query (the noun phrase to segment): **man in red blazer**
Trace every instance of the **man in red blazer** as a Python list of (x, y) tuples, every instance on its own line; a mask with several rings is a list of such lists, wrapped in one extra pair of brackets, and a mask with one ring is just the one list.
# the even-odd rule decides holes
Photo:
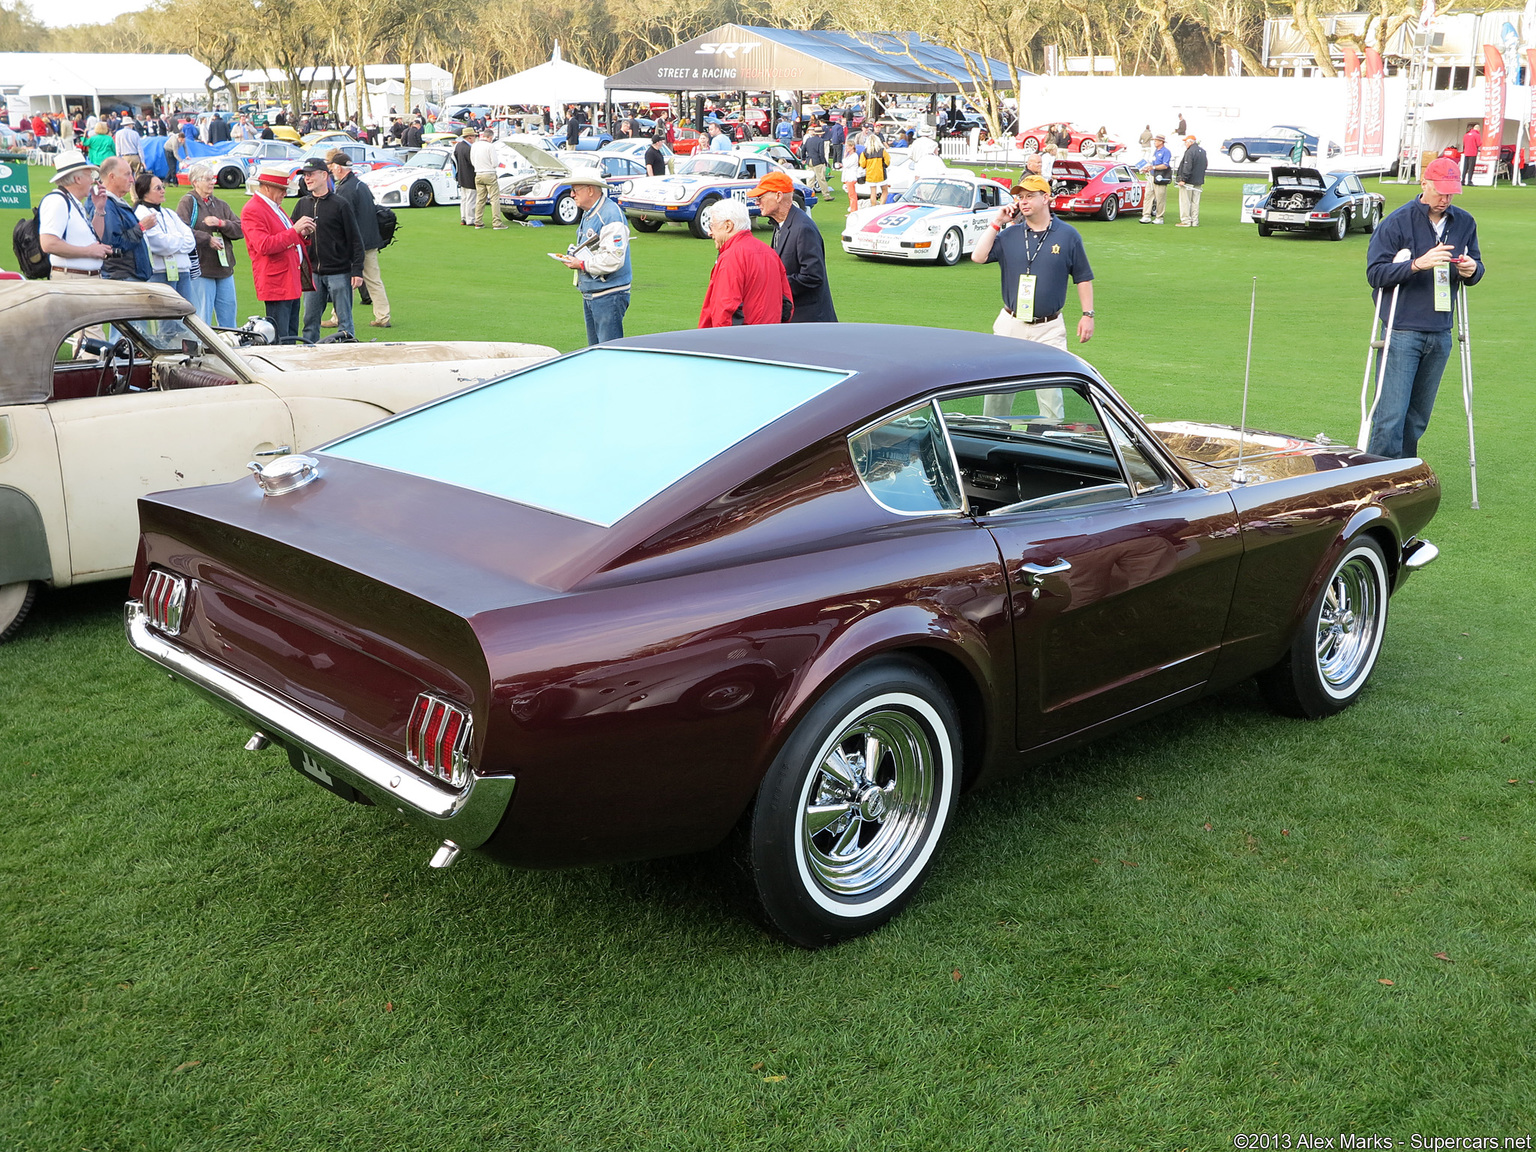
[(255, 193), (241, 212), (241, 224), (251, 262), (257, 298), (265, 303), (267, 318), (274, 326), (278, 344), (296, 344), (301, 293), (300, 268), (304, 241), (314, 233), (314, 217), (303, 217), (291, 225), (281, 206), (289, 177), (286, 165), (262, 165), (256, 178)]

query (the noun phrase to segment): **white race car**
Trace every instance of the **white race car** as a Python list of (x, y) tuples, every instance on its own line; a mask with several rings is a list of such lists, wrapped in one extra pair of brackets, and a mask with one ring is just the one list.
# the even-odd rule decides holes
[[(444, 143), (424, 148), (414, 154), (402, 165), (361, 173), (359, 177), (372, 191), (377, 205), (391, 209), (405, 207), (421, 208), (436, 205), (457, 205), (461, 201), (453, 155), (454, 144)], [(505, 192), (509, 181), (530, 171), (528, 163), (512, 145), (514, 141), (537, 148), (542, 154), (552, 154), (536, 137), (515, 134), (498, 143), (498, 189)]]
[(949, 267), (974, 248), (977, 240), (1001, 206), (1009, 201), (1009, 191), (997, 182), (952, 169), (940, 177), (923, 177), (913, 184), (902, 201), (860, 209), (847, 218), (841, 238), (843, 251), (860, 256), (912, 261), (932, 260)]

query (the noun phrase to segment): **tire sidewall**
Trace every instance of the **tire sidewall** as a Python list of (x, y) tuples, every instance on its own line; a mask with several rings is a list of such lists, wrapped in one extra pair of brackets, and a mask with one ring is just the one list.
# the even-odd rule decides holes
[[(960, 774), (959, 721), (949, 694), (928, 671), (902, 660), (877, 660), (852, 671), (834, 686), (807, 712), (778, 754), (760, 786), (750, 825), (749, 861), (758, 896), (769, 921), (794, 943), (813, 947), (862, 934), (889, 920), (916, 895), (957, 803)], [(873, 891), (852, 899), (832, 894), (813, 877), (800, 831), (800, 814), (835, 739), (863, 714), (886, 708), (900, 709), (919, 720), (932, 741), (936, 778), (927, 828), (898, 871)]]
[[(1385, 558), (1380, 546), (1371, 537), (1358, 537), (1345, 546), (1318, 590), (1294, 643), (1291, 660), (1297, 693), (1312, 715), (1325, 715), (1340, 711), (1354, 702), (1369, 681), (1379, 656), (1388, 621), (1390, 584)], [(1376, 575), (1379, 612), (1369, 654), (1358, 672), (1347, 684), (1337, 688), (1328, 684), (1319, 670), (1316, 651), (1317, 630), (1328, 590), (1338, 573), (1353, 560), (1364, 556)]]

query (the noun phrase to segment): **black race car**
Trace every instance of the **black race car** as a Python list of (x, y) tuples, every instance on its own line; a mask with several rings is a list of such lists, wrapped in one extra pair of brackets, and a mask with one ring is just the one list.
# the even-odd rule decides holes
[(1341, 241), (1352, 228), (1372, 232), (1385, 214), (1385, 197), (1365, 189), (1358, 175), (1350, 172), (1338, 171), (1325, 174), (1314, 168), (1278, 166), (1272, 170), (1273, 187), (1254, 207), (1252, 214), (1260, 236), (1270, 236), (1274, 231), (1319, 232)]

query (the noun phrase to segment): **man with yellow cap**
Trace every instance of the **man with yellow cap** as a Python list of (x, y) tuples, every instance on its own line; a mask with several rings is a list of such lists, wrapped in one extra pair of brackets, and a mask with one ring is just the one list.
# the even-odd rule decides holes
[[(1001, 209), (979, 237), (971, 259), (976, 263), (1000, 262), (1003, 305), (993, 325), (993, 334), (1043, 343), (1067, 351), (1068, 345), (1063, 313), (1069, 277), (1076, 284), (1082, 314), (1077, 326), (1078, 343), (1087, 343), (1094, 334), (1093, 274), (1079, 233), (1072, 226), (1051, 216), (1051, 185), (1040, 175), (1026, 175), (1013, 189), (1014, 201)], [(1064, 417), (1060, 409), (1060, 393), (1046, 390), (1039, 393), (1043, 415), (1058, 422)], [(1006, 415), (1011, 407), (1012, 396), (987, 397), (1003, 406), (1002, 412), (985, 414)]]

